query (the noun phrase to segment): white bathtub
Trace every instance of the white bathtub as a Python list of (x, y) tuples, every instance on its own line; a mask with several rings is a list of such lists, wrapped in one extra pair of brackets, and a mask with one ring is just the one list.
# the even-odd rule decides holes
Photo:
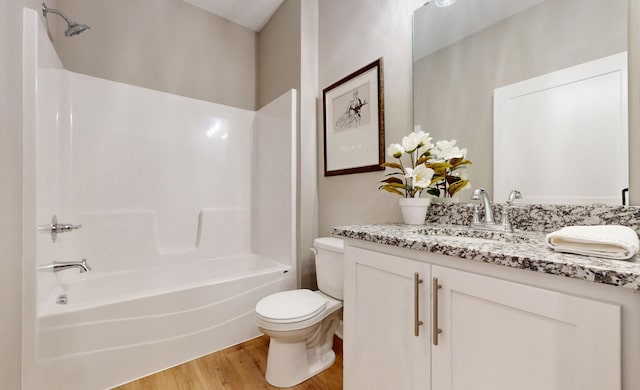
[(60, 290), (50, 289), (51, 295), (40, 304), (38, 344), (38, 388), (57, 389), (96, 389), (112, 387), (210, 353), (260, 335), (255, 323), (254, 307), (259, 299), (274, 292), (295, 288), (295, 278), (289, 267), (265, 257), (248, 256), (211, 259), (154, 259), (153, 266), (124, 272), (102, 273), (95, 271), (82, 274), (82, 278), (62, 283), (69, 300), (67, 306), (54, 303)]

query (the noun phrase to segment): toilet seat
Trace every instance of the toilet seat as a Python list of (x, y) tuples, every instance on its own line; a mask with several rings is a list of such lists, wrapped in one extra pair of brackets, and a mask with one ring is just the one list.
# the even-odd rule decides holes
[(265, 321), (283, 324), (300, 322), (312, 318), (324, 310), (329, 301), (322, 296), (308, 289), (300, 289), (280, 292), (270, 295), (260, 300), (256, 306), (256, 312), (258, 316)]

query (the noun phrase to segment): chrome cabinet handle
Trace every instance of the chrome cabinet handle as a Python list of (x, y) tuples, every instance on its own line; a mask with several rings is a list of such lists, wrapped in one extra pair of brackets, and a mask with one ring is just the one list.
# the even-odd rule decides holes
[(432, 314), (433, 322), (432, 331), (433, 345), (436, 346), (438, 345), (438, 340), (439, 334), (443, 332), (438, 326), (438, 290), (443, 287), (438, 282), (438, 278), (433, 276), (432, 291), (433, 300), (432, 307)]
[(419, 327), (424, 324), (419, 318), (419, 284), (423, 283), (423, 280), (419, 278), (419, 273), (415, 271), (414, 276), (414, 334), (417, 338), (419, 335)]

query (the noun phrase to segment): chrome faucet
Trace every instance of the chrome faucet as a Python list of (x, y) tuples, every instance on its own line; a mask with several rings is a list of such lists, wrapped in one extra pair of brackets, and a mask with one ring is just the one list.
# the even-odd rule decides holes
[(510, 209), (513, 209), (513, 204), (516, 199), (522, 199), (521, 191), (516, 190), (512, 190), (509, 195), (505, 205), (502, 209), (502, 216), (501, 225), (504, 231), (513, 232), (513, 228), (510, 221), (509, 216)]
[(495, 231), (513, 232), (513, 228), (509, 219), (509, 212), (515, 199), (523, 199), (519, 190), (512, 190), (506, 202), (506, 204), (502, 209), (502, 218), (500, 223), (496, 223), (494, 217), (490, 199), (488, 194), (484, 189), (480, 188), (475, 190), (472, 197), (473, 200), (482, 200), (485, 210), (485, 217), (483, 222), (481, 222), (479, 217), (480, 207), (479, 203), (474, 205), (474, 213), (471, 225), (472, 229)]
[(512, 190), (506, 202), (509, 206), (512, 205), (515, 199), (522, 199), (522, 195), (520, 191), (516, 190)]
[(52, 264), (40, 267), (40, 270), (48, 270), (50, 269), (54, 272), (56, 272), (72, 268), (78, 268), (80, 271), (80, 273), (91, 271), (92, 269), (87, 263), (87, 259), (83, 258), (81, 262), (58, 262), (54, 261)]
[(490, 199), (488, 194), (485, 189), (481, 188), (474, 190), (472, 200), (482, 200), (484, 206), (485, 218), (484, 224), (487, 225), (495, 223)]

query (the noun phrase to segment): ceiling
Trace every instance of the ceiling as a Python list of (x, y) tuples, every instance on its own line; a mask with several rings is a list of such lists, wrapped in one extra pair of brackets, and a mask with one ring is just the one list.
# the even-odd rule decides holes
[(185, 2), (212, 13), (232, 21), (255, 31), (260, 31), (283, 2), (285, 0), (182, 0)]

